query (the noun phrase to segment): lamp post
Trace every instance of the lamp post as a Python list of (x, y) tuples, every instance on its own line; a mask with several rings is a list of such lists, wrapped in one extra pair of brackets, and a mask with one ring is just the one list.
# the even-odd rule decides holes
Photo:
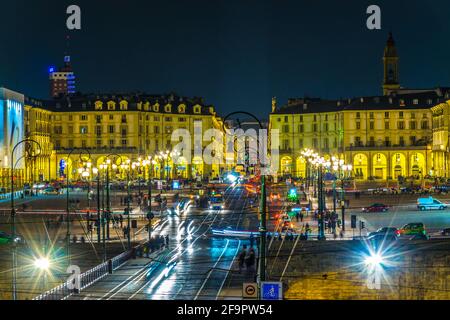
[(88, 214), (90, 211), (90, 178), (89, 180), (92, 163), (89, 161), (83, 163), (83, 167), (79, 168), (78, 167), (78, 172), (82, 179), (87, 181), (87, 200)]
[[(102, 188), (102, 212), (101, 216), (100, 214), (98, 216), (99, 226), (99, 231), (102, 235), (102, 240), (104, 257), (104, 261), (106, 261), (107, 254), (106, 247), (106, 214), (105, 205), (104, 188)], [(104, 171), (106, 176), (107, 169), (107, 165), (103, 163), (99, 165), (100, 170), (98, 175), (98, 179), (100, 179), (101, 171)], [(100, 200), (98, 200), (98, 205), (100, 202)], [(99, 211), (98, 213), (100, 213), (100, 210)]]
[(324, 173), (324, 169), (330, 167), (330, 162), (325, 160), (323, 157), (318, 157), (316, 164), (318, 172), (318, 199), (319, 221), (318, 219), (319, 229), (318, 240), (326, 240), (324, 229), (324, 222), (325, 204), (324, 183), (324, 179), (323, 175)]
[(342, 227), (342, 231), (346, 232), (345, 231), (345, 194), (344, 183), (346, 174), (347, 172), (350, 176), (351, 175), (352, 169), (352, 165), (350, 164), (347, 165), (343, 164), (342, 166), (343, 174), (341, 180), (341, 213)]
[(141, 207), (142, 200), (141, 195), (141, 167), (143, 167), (143, 161), (141, 157), (139, 157), (137, 162), (135, 162), (135, 166), (137, 169), (138, 187), (138, 191), (139, 207)]
[(152, 226), (153, 213), (152, 212), (152, 173), (153, 165), (157, 162), (154, 160), (152, 160), (152, 156), (148, 156), (148, 160), (144, 160), (144, 166), (148, 164), (148, 181), (147, 179), (148, 187), (148, 210), (147, 214), (148, 224), (148, 239), (151, 240)]
[[(259, 231), (260, 233), (260, 241), (259, 254), (260, 258), (258, 262), (258, 268), (259, 272), (258, 277), (259, 283), (260, 283), (266, 280), (266, 237), (267, 233), (266, 216), (267, 207), (266, 202), (266, 191), (265, 176), (266, 172), (263, 172), (263, 165), (261, 162), (261, 157), (260, 142), (258, 138), (257, 142), (258, 154), (258, 161), (261, 169), (260, 172), (260, 176), (261, 194), (259, 211), (260, 219)], [(233, 115), (238, 114), (244, 114), (254, 119), (259, 125), (260, 129), (264, 129), (264, 128), (260, 120), (254, 115), (248, 112), (243, 111), (239, 111), (228, 114), (223, 121), (223, 127), (225, 132), (228, 131), (225, 125), (227, 119)]]
[(93, 174), (96, 176), (97, 188), (97, 234), (97, 241), (100, 245), (101, 241), (101, 221), (100, 202), (100, 172), (98, 168), (95, 167), (91, 170), (93, 170)]
[[(69, 197), (69, 186), (70, 172), (69, 168), (70, 164), (69, 162), (67, 165), (66, 190), (66, 216), (67, 220), (66, 225), (67, 223), (66, 238), (66, 247), (67, 261), (69, 267), (70, 265), (70, 218)], [(81, 163), (82, 161), (82, 151), (86, 151), (88, 155), (88, 161), (90, 161), (91, 157), (90, 152), (86, 148), (82, 148), (79, 154), (79, 159)], [(72, 154), (76, 149), (72, 149), (69, 153), (67, 157), (68, 161), (68, 163)]]
[(38, 146), (38, 153), (40, 153), (42, 149), (40, 145), (37, 141), (30, 139), (23, 139), (14, 145), (13, 149), (11, 152), (11, 168), (10, 166), (11, 174), (11, 200), (10, 204), (11, 210), (11, 236), (13, 240), (12, 243), (12, 299), (17, 301), (17, 257), (16, 253), (17, 249), (16, 236), (16, 227), (15, 222), (16, 214), (14, 200), (14, 171), (15, 167), (14, 158), (14, 154), (18, 146), (24, 143), (29, 145), (34, 144)]
[(318, 240), (326, 240), (324, 229), (324, 220), (325, 204), (324, 183), (324, 179), (323, 175), (324, 173), (324, 169), (329, 169), (331, 165), (331, 161), (327, 161), (316, 153), (312, 152), (312, 150), (304, 150), (303, 154), (308, 160), (317, 173), (317, 187), (318, 209)]
[(114, 153), (111, 153), (105, 157), (107, 163), (103, 165), (106, 170), (106, 214), (105, 212), (106, 220), (106, 236), (107, 240), (110, 240), (110, 227), (111, 211), (110, 190), (110, 168), (111, 166), (115, 173), (116, 168), (117, 170), (117, 165), (114, 160), (114, 164), (109, 158), (113, 156), (118, 158), (120, 161), (119, 165), (123, 164), (123, 160), (122, 156), (119, 155)]
[(169, 154), (170, 154), (168, 150), (165, 152), (160, 152), (161, 159), (164, 166), (164, 176), (167, 182), (169, 181), (168, 170), (168, 162)]
[(127, 236), (128, 250), (131, 250), (131, 242), (130, 231), (131, 227), (130, 222), (130, 215), (131, 211), (130, 202), (130, 172), (132, 168), (132, 165), (130, 160), (128, 158), (127, 163), (128, 163), (127, 178)]

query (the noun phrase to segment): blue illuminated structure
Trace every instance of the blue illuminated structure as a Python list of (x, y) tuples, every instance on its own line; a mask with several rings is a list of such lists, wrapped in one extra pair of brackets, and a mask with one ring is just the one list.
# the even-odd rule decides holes
[(282, 283), (280, 282), (262, 282), (261, 285), (261, 299), (264, 300), (282, 300)]

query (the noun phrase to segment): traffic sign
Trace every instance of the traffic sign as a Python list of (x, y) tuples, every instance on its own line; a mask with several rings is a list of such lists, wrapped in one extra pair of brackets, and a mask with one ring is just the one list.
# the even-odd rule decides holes
[(257, 297), (257, 283), (243, 283), (243, 298), (252, 298), (256, 299)]
[(264, 300), (282, 300), (283, 295), (282, 290), (282, 282), (261, 282), (261, 299)]
[(357, 219), (356, 215), (351, 215), (351, 227), (352, 229), (356, 229), (356, 223)]

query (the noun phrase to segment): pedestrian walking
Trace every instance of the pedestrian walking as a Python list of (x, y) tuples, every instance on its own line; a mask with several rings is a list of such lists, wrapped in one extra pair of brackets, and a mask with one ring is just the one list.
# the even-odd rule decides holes
[(124, 227), (123, 226), (123, 216), (121, 213), (119, 216), (120, 228)]
[(169, 246), (169, 235), (166, 235), (165, 238), (165, 244), (168, 249)]
[(245, 262), (247, 271), (253, 271), (255, 262), (255, 252), (253, 248), (250, 248), (246, 257)]
[(297, 212), (296, 215), (296, 221), (299, 222), (300, 216), (299, 212)]
[(300, 216), (300, 221), (303, 222), (304, 215), (301, 211)]
[(243, 268), (245, 263), (245, 259), (247, 255), (247, 246), (245, 245), (244, 244), (242, 250), (239, 254), (238, 259), (239, 272), (240, 274)]
[(344, 237), (344, 233), (342, 229), (340, 231), (340, 238), (343, 239)]

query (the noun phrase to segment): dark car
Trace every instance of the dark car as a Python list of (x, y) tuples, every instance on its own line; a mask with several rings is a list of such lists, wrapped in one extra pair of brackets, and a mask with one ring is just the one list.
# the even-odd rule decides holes
[(370, 236), (381, 235), (392, 235), (397, 236), (397, 233), (398, 229), (394, 227), (382, 227), (384, 228), (379, 228), (379, 229), (373, 232), (371, 232), (367, 235), (370, 237)]
[(450, 228), (446, 228), (442, 230), (441, 231), (441, 235), (445, 236), (450, 235)]
[(365, 212), (384, 212), (388, 211), (389, 207), (389, 206), (384, 204), (378, 203), (376, 203), (366, 208), (362, 208), (362, 211)]

